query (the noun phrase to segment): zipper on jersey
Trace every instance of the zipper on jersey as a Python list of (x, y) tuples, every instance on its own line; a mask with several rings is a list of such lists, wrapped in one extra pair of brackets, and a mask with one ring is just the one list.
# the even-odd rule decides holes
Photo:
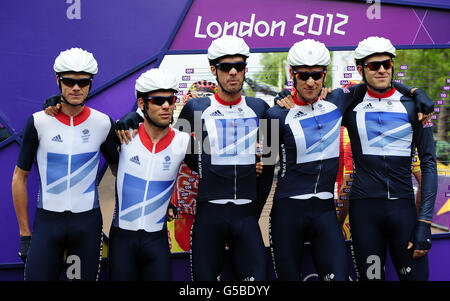
[[(234, 200), (238, 199), (237, 198), (237, 168), (236, 161), (234, 163)], [(237, 147), (237, 136), (236, 138), (237, 133), (236, 124), (233, 120), (234, 137), (235, 139), (236, 137), (234, 145), (235, 150), (234, 151), (236, 157), (238, 152)], [(234, 159), (236, 160), (236, 158)]]
[(69, 200), (69, 208), (70, 212), (73, 208), (72, 203), (72, 196), (70, 188), (71, 176), (71, 159), (73, 151), (73, 139), (74, 135), (73, 130), (74, 132), (74, 127), (73, 116), (70, 116), (70, 135), (68, 135), (69, 141), (69, 146), (68, 165), (68, 172), (67, 185), (67, 189)]
[[(383, 159), (385, 172), (386, 178), (387, 194), (387, 198), (390, 199), (390, 184), (388, 172), (388, 166), (386, 158), (385, 147), (383, 143), (382, 147), (383, 155)], [(382, 122), (381, 117), (381, 113), (383, 112), (378, 112), (378, 120), (380, 128), (380, 134), (381, 132), (381, 124)], [(381, 103), (381, 98), (379, 98), (379, 103)]]
[[(317, 192), (318, 183), (319, 183), (322, 166), (322, 158), (320, 158), (319, 170), (317, 175), (316, 182), (314, 186), (314, 194), (318, 193)], [(319, 131), (319, 133), (322, 127), (317, 118), (314, 111), (314, 104), (311, 104), (311, 107), (314, 118), (318, 126)], [(320, 138), (321, 140), (322, 138), (322, 133)], [(321, 154), (322, 156), (322, 151)]]
[[(145, 218), (144, 214), (147, 201), (146, 199), (148, 192), (150, 188), (150, 181), (147, 181), (146, 186), (144, 193), (144, 198), (142, 204), (142, 209), (139, 229), (144, 229), (145, 231)], [(153, 169), (152, 168), (154, 157), (155, 157), (156, 143), (154, 143), (152, 148), (150, 160), (147, 168), (146, 177), (147, 179), (151, 179)]]

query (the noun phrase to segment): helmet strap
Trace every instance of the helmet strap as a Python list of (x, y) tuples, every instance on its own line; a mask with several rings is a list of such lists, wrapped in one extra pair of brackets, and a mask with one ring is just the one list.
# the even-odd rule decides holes
[[(61, 80), (59, 78), (59, 73), (58, 75), (58, 85), (61, 93), (61, 97), (64, 103), (65, 103), (73, 107), (82, 106), (84, 106), (87, 100), (88, 96), (83, 100), (83, 102), (79, 104), (73, 104), (68, 101), (67, 100), (63, 95), (62, 91)], [(91, 91), (92, 81), (89, 85), (89, 90), (88, 94), (89, 96), (90, 89)]]
[[(297, 95), (301, 95), (300, 91), (297, 88), (297, 79), (295, 75), (294, 74), (293, 80), (294, 88), (297, 92)], [(326, 73), (325, 73), (322, 84), (322, 86), (318, 95), (316, 96), (319, 97), (320, 95), (323, 87), (325, 87), (325, 85)]]
[(155, 123), (150, 117), (147, 112), (148, 108), (148, 101), (144, 101), (144, 108), (143, 113), (145, 118), (149, 123), (151, 125), (161, 129), (165, 129), (165, 128), (169, 127), (169, 125), (165, 126), (166, 125), (160, 125)]
[(366, 79), (364, 67), (362, 73), (362, 78), (365, 84), (369, 87), (375, 92), (379, 94), (382, 94), (392, 89), (393, 87), (393, 80), (394, 68), (392, 65), (392, 72), (390, 86), (387, 88), (383, 89), (377, 88), (371, 85)]
[[(218, 84), (221, 88), (221, 90), (225, 93), (230, 95), (235, 94), (225, 89), (219, 80), (218, 76), (218, 72), (216, 72), (216, 80)], [(245, 80), (245, 73), (244, 75), (243, 84)], [(240, 91), (242, 91), (242, 87), (244, 86), (242, 86)]]

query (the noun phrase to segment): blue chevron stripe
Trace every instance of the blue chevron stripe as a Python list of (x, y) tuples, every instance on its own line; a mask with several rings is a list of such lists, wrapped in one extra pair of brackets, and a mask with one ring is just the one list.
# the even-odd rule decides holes
[(170, 198), (173, 191), (172, 187), (175, 182), (173, 180), (173, 183), (169, 188), (165, 194), (157, 200), (151, 203), (146, 206), (144, 211), (144, 215), (147, 215), (154, 211), (163, 205)]
[(135, 205), (143, 201), (144, 199), (144, 195), (147, 182), (143, 179), (133, 176), (129, 174), (125, 173), (122, 188), (122, 202), (120, 210), (122, 211)]
[(52, 188), (47, 190), (48, 193), (57, 194), (59, 194), (67, 189), (67, 180), (66, 180), (61, 183), (57, 185)]
[(160, 224), (164, 222), (166, 218), (166, 215), (163, 215), (163, 216), (160, 220), (156, 222), (156, 224)]
[(47, 186), (56, 181), (68, 175), (68, 155), (64, 154), (52, 153), (48, 152), (50, 153), (47, 153), (47, 175), (46, 173), (47, 182), (46, 184)]
[(405, 124), (409, 122), (407, 113), (383, 112), (365, 112), (365, 119), (367, 135), (368, 139), (371, 140), (374, 138), (387, 131), (389, 131)]
[(96, 155), (99, 153), (97, 152), (91, 152), (87, 153), (83, 153), (74, 155), (72, 155), (71, 160), (71, 173), (73, 173), (80, 168), (90, 160)]
[(329, 146), (339, 137), (340, 133), (340, 127), (338, 127), (330, 136), (320, 143), (314, 148), (310, 151), (307, 153), (310, 154), (320, 152), (327, 148)]
[(143, 207), (138, 207), (140, 208), (135, 209), (128, 213), (120, 217), (120, 219), (131, 222), (137, 219), (141, 216), (142, 208)]
[(408, 135), (412, 133), (412, 129), (409, 127), (400, 131), (393, 133), (388, 136), (384, 137), (378, 141), (369, 145), (372, 147), (382, 147), (394, 142), (395, 142)]
[(174, 181), (172, 180), (168, 181), (150, 181), (147, 193), (146, 200), (148, 200), (158, 195), (164, 191), (170, 186), (174, 184)]
[(94, 179), (94, 180), (91, 184), (83, 193), (89, 193), (95, 190), (96, 188), (96, 179)]
[(75, 176), (71, 177), (70, 182), (70, 187), (72, 187), (79, 183), (82, 180), (91, 172), (98, 166), (99, 159), (98, 152), (97, 155), (95, 158), (88, 166)]

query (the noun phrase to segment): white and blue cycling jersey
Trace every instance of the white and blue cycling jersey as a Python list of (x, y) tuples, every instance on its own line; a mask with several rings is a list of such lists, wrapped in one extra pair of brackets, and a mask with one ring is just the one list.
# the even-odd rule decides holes
[(83, 212), (99, 207), (97, 184), (97, 174), (101, 151), (108, 163), (117, 164), (118, 156), (116, 146), (113, 122), (108, 116), (98, 111), (85, 106), (79, 115), (71, 117), (61, 112), (54, 117), (48, 115), (43, 111), (34, 113), (28, 120), (24, 129), (24, 136), (18, 161), (17, 166), (24, 170), (30, 170), (36, 156), (40, 182), (40, 188), (37, 207), (50, 211), (59, 212), (68, 211), (76, 213)]
[(296, 94), (294, 95), (295, 107), (291, 109), (287, 109), (276, 106), (272, 107), (267, 113), (269, 121), (275, 119), (279, 120), (279, 129), (280, 145), (279, 149), (280, 167), (277, 186), (274, 198), (275, 200), (283, 198), (308, 199), (314, 197), (325, 199), (334, 198), (334, 187), (339, 165), (339, 154), (340, 132), (342, 117), (346, 109), (356, 98), (361, 88), (365, 91), (365, 87), (358, 86), (349, 88), (334, 90), (325, 100), (319, 99), (310, 104), (297, 100)]
[(171, 198), (180, 164), (184, 160), (190, 139), (188, 134), (169, 128), (168, 134), (155, 144), (145, 131), (144, 122), (139, 127), (138, 135), (127, 145), (122, 143), (116, 183), (116, 207), (113, 222), (114, 226), (127, 230), (153, 232), (162, 230), (164, 223), (169, 202)]
[(232, 103), (227, 103), (220, 99), (217, 94), (211, 97), (194, 99), (188, 102), (183, 108), (179, 116), (176, 127), (188, 132), (195, 132), (197, 144), (196, 152), (198, 156), (199, 184), (197, 199), (199, 203), (209, 201), (220, 203), (232, 202), (239, 204), (249, 203), (258, 199), (264, 202), (270, 189), (271, 177), (268, 172), (268, 184), (264, 184), (265, 188), (257, 191), (256, 172), (255, 166), (256, 160), (256, 144), (258, 140), (259, 120), (264, 118), (269, 106), (261, 99), (244, 96)]
[(437, 171), (432, 128), (422, 125), (417, 119), (417, 114), (413, 100), (394, 89), (383, 94), (378, 95), (368, 91), (363, 98), (354, 103), (344, 115), (344, 124), (348, 129), (351, 142), (354, 165), (354, 179), (351, 190), (350, 199), (354, 200), (359, 199), (376, 198), (399, 199), (403, 198), (414, 199), (411, 175), (411, 156), (413, 148), (413, 144), (417, 147), (421, 164), (422, 178), (422, 203), (419, 218), (431, 220), (433, 213), (434, 203), (437, 187)]

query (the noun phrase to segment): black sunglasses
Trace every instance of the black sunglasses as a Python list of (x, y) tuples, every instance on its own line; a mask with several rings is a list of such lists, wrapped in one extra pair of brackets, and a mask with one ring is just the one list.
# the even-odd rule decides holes
[(231, 63), (226, 62), (222, 63), (219, 63), (215, 64), (215, 67), (220, 70), (225, 72), (229, 72), (230, 70), (234, 68), (238, 72), (244, 71), (246, 67), (247, 63), (245, 62), (241, 62)]
[(363, 66), (368, 68), (371, 71), (378, 71), (382, 65), (385, 70), (389, 70), (392, 66), (392, 60), (390, 59), (383, 61), (376, 61), (365, 63), (364, 62)]
[(326, 70), (319, 71), (313, 72), (304, 72), (292, 70), (297, 79), (304, 81), (307, 81), (311, 76), (313, 80), (318, 80), (322, 78), (326, 74)]
[(59, 80), (65, 85), (69, 87), (73, 87), (73, 86), (77, 85), (81, 88), (85, 87), (91, 84), (92, 82), (92, 78), (86, 78), (76, 79), (67, 77), (59, 76)]
[(177, 98), (176, 96), (153, 96), (155, 97), (151, 97), (143, 98), (144, 101), (148, 101), (152, 104), (154, 104), (160, 106), (161, 106), (167, 101), (169, 105), (173, 105)]

